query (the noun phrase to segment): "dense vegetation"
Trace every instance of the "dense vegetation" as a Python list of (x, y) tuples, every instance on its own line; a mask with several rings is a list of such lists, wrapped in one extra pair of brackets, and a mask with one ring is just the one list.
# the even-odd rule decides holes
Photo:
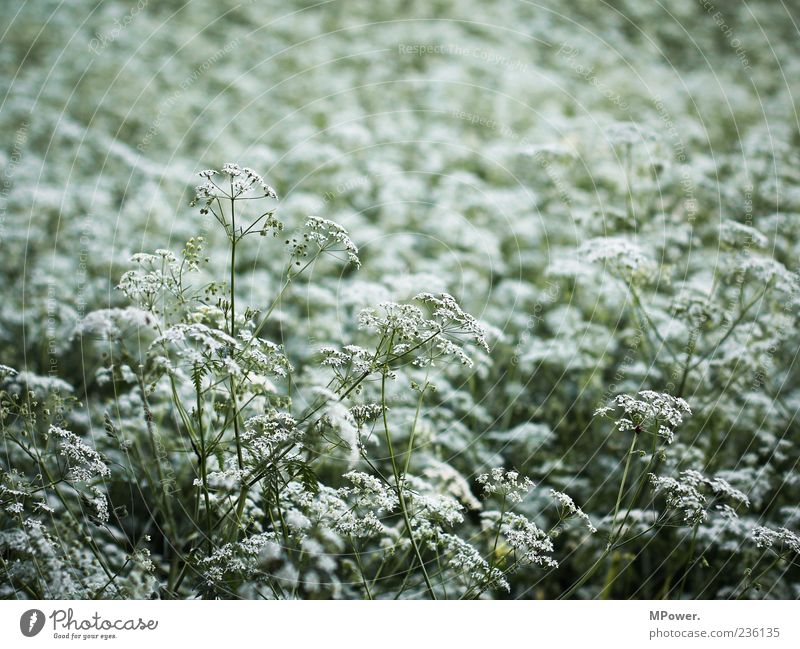
[(798, 306), (800, 238), (797, 19), (794, 3), (678, 1), (667, 6), (635, 0), (556, 2), (245, 2), (233, 9), (210, 1), (3, 4), (0, 253), (3, 293), (0, 315), (0, 596), (12, 598), (800, 598)]

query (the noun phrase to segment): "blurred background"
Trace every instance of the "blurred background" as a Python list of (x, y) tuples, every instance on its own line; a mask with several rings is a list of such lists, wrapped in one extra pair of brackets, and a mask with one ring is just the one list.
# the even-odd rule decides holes
[[(155, 246), (179, 246), (199, 228), (188, 203), (197, 170), (233, 161), (259, 170), (281, 195), (281, 215), (290, 222), (312, 212), (338, 220), (352, 231), (366, 263), (355, 282), (394, 294), (449, 287), (479, 313), (492, 308), (492, 293), (505, 279), (535, 281), (561, 248), (581, 239), (585, 226), (596, 232), (614, 226), (624, 203), (616, 200), (626, 163), (614, 144), (613, 124), (635, 122), (634, 141), (654, 140), (645, 162), (671, 167), (676, 177), (644, 178), (640, 189), (668, 193), (670, 182), (681, 183), (680, 162), (691, 165), (691, 177), (679, 193), (694, 200), (702, 212), (716, 217), (742, 205), (741, 182), (725, 183), (732, 174), (768, 173), (771, 184), (762, 198), (784, 213), (797, 208), (800, 197), (784, 180), (799, 173), (784, 158), (797, 143), (795, 101), (800, 61), (796, 54), (796, 3), (634, 2), (445, 2), (216, 2), (210, 1), (42, 2), (4, 3), (2, 10), (1, 164), (4, 169), (1, 262), (6, 279), (0, 332), (6, 352), (40, 358), (38, 327), (49, 319), (32, 313), (48, 290), (44, 276), (58, 277), (59, 312), (47, 314), (63, 341), (77, 311), (114, 301), (110, 289), (132, 253)], [(270, 278), (255, 274), (250, 277), (256, 301), (270, 290)], [(24, 336), (20, 316), (24, 290), (30, 330)], [(770, 159), (753, 159), (749, 150), (768, 150)], [(489, 318), (503, 328), (508, 309)], [(263, 255), (253, 267), (269, 267)]]

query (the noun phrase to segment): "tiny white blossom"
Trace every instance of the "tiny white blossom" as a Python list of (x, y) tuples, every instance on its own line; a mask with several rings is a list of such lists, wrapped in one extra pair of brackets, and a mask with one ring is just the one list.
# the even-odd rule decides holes
[(589, 517), (581, 508), (576, 505), (571, 497), (564, 493), (551, 489), (550, 492), (551, 497), (558, 503), (561, 509), (562, 518), (576, 517), (583, 520), (588, 530), (593, 534), (597, 532), (596, 528), (592, 523)]
[(497, 495), (507, 498), (510, 503), (521, 503), (525, 496), (534, 487), (534, 483), (527, 477), (521, 478), (518, 472), (514, 471), (507, 471), (501, 468), (493, 468), (490, 474), (482, 474), (477, 477), (477, 482), (482, 486), (483, 490), (484, 496)]
[(98, 452), (87, 444), (72, 432), (56, 426), (51, 426), (48, 433), (60, 439), (60, 454), (68, 459), (69, 474), (70, 479), (79, 482), (88, 482), (97, 477), (105, 477), (110, 475), (110, 471)]

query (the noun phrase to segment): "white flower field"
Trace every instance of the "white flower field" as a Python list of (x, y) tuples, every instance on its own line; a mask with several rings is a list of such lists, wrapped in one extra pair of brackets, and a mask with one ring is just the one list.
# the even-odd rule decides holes
[(800, 156), (798, 10), (796, 2), (520, 0), (403, 2), (245, 0), (239, 5), (202, 0), (41, 2), (3, 3), (0, 174), (0, 598), (11, 599), (793, 599), (800, 597), (800, 329)]

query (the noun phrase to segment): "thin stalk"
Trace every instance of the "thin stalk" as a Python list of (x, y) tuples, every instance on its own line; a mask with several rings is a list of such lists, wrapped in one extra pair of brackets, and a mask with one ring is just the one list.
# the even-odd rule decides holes
[(499, 542), (500, 534), (504, 517), (506, 511), (507, 497), (505, 493), (502, 500), (499, 520), (498, 520), (496, 532), (494, 540), (490, 564), (490, 573), (495, 566), (497, 554), (497, 549)]
[(689, 556), (684, 569), (678, 588), (678, 599), (682, 598), (688, 576), (695, 563), (695, 552), (696, 542), (699, 525), (695, 525), (693, 531), (690, 545)]
[[(431, 599), (435, 600), (436, 596), (425, 566), (421, 553), (416, 540), (414, 536), (404, 494), (404, 486), (399, 471), (391, 439), (386, 411), (385, 388), (387, 371), (383, 370), (381, 382), (381, 401), (383, 416), (384, 430), (397, 490), (399, 503), (406, 529), (417, 559), (420, 565), (428, 594)], [(389, 347), (391, 350), (391, 340)]]
[[(612, 531), (615, 526), (625, 488), (632, 458), (635, 448), (638, 436), (635, 432), (632, 438), (631, 445), (628, 452), (622, 478), (615, 505), (614, 512), (612, 519)], [(613, 544), (613, 543), (622, 531), (623, 527), (621, 524), (619, 530), (609, 538), (609, 545)]]
[(365, 574), (364, 568), (361, 561), (360, 555), (357, 549), (356, 544), (354, 540), (351, 535), (350, 540), (352, 548), (353, 546), (354, 555), (365, 591), (366, 598), (370, 600), (374, 599), (371, 592), (368, 581)]
[(630, 463), (635, 449), (638, 434), (634, 433), (626, 460), (622, 478), (615, 505), (612, 520), (612, 532), (609, 536), (609, 541), (605, 549), (598, 559), (594, 563), (569, 590), (562, 594), (558, 599), (568, 599), (576, 592), (591, 578), (606, 559), (623, 528), (622, 525), (615, 533), (616, 522), (624, 492), (630, 467)]
[[(207, 476), (207, 453), (205, 435), (202, 414), (203, 410), (201, 390), (196, 389), (196, 405), (198, 425), (198, 432), (200, 448), (199, 467), (201, 479), (203, 495), (206, 511), (206, 517), (207, 539), (210, 551), (212, 542), (211, 539), (212, 527), (211, 510)], [(197, 388), (200, 388), (198, 380)]]
[[(623, 528), (628, 519), (635, 504), (638, 500), (644, 488), (651, 469), (657, 462), (657, 455), (658, 433), (653, 433), (653, 443), (650, 460), (641, 475), (635, 492), (633, 497), (629, 503), (624, 517), (620, 525), (619, 533), (621, 534)], [(658, 420), (652, 428), (658, 430)]]
[[(236, 338), (236, 309), (235, 305), (236, 251), (237, 244), (235, 208), (235, 200), (231, 179), (231, 195), (230, 199), (231, 215), (231, 232), (230, 239), (231, 247), (230, 270), (230, 321), (229, 332), (232, 339)], [(229, 375), (229, 388), (233, 411), (233, 423), (237, 457), (237, 465), (240, 472), (244, 472), (244, 464), (239, 421), (239, 410), (237, 402), (237, 387), (235, 376)], [(238, 498), (232, 535), (233, 540), (237, 540), (241, 525), (241, 519), (246, 501), (248, 489), (247, 481), (243, 481)]]
[(414, 446), (415, 437), (424, 394), (427, 387), (427, 377), (426, 382), (421, 391), (420, 394), (417, 405), (415, 415), (410, 434), (406, 458), (404, 465), (403, 473), (405, 476), (408, 472), (411, 458)]

